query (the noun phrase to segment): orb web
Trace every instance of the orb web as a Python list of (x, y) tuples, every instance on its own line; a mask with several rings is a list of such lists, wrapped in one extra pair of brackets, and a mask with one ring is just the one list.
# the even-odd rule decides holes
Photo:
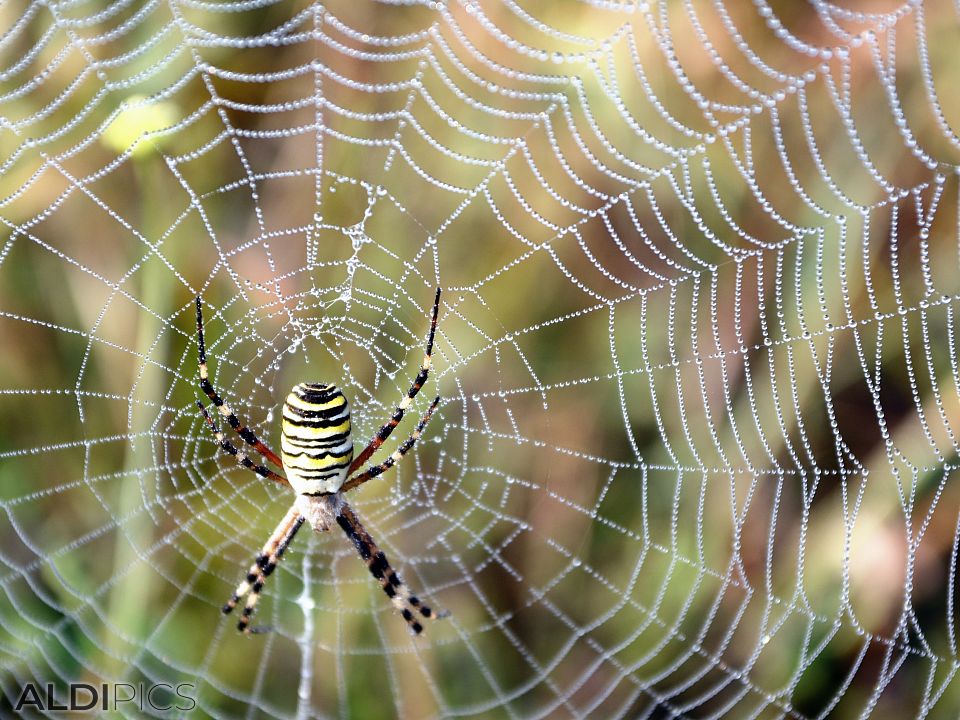
[[(848, 9), (825, 2), (351, 2), (158, 0), (139, 3), (38, 2), (0, 9), (0, 223), (0, 316), (5, 429), (0, 438), (0, 686), (8, 709), (27, 683), (51, 683), (61, 699), (72, 682), (189, 684), (199, 712), (214, 717), (924, 717), (958, 708), (955, 581), (960, 524), (955, 473), (960, 394), (955, 332), (958, 294), (957, 107), (954, 98), (958, 9), (949, 3), (876, 1)], [(297, 381), (335, 381), (350, 398), (358, 444), (388, 418), (418, 370), (435, 287), (443, 288), (433, 375), (384, 453), (393, 450), (437, 393), (443, 400), (423, 439), (396, 469), (353, 493), (349, 500), (411, 588), (451, 614), (412, 639), (344, 536), (302, 532), (266, 586), (257, 618), (274, 632), (243, 638), (219, 609), (293, 498), (222, 455), (199, 415), (193, 298), (203, 297), (212, 381), (267, 444), (277, 444), (281, 398)]]

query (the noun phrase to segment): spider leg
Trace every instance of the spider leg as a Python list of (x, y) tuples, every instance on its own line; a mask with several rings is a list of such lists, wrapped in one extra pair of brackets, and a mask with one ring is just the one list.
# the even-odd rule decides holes
[(219, 395), (209, 380), (204, 340), (201, 298), (197, 295), (196, 302), (196, 307), (200, 387), (234, 431), (249, 445), (255, 449), (277, 467), (283, 468), (281, 459), (254, 434), (247, 426), (243, 424), (229, 406)]
[(416, 443), (430, 419), (440, 400), (438, 395), (433, 401), (410, 436), (403, 442), (393, 454), (380, 464), (374, 465), (346, 481), (341, 488), (341, 492), (346, 492), (383, 473), (400, 460)]
[(215, 436), (222, 449), (229, 454), (234, 456), (240, 465), (267, 479), (271, 479), (281, 484), (289, 487), (289, 483), (286, 478), (261, 464), (257, 464), (250, 460), (248, 456), (231, 443), (224, 435), (201, 402), (196, 402), (206, 422)]
[(431, 365), (432, 353), (437, 321), (441, 290), (438, 286), (432, 311), (432, 316), (425, 354), (421, 367), (406, 395), (400, 403), (388, 422), (379, 429), (368, 445), (353, 461), (348, 471), (348, 476), (364, 464), (369, 458), (383, 443), (398, 425), (407, 409), (427, 379)]
[(244, 595), (248, 595), (236, 628), (245, 634), (263, 632), (266, 628), (250, 627), (249, 623), (259, 599), (261, 591), (267, 577), (273, 572), (286, 550), (305, 520), (296, 507), (292, 506), (263, 547), (250, 568), (244, 580), (238, 585), (230, 599), (221, 609), (224, 614), (231, 613)]
[(368, 566), (369, 570), (400, 613), (414, 634), (421, 634), (423, 627), (416, 617), (417, 613), (424, 618), (431, 619), (445, 617), (447, 613), (436, 613), (409, 590), (390, 565), (385, 555), (362, 525), (348, 504), (344, 502), (336, 521), (353, 543)]

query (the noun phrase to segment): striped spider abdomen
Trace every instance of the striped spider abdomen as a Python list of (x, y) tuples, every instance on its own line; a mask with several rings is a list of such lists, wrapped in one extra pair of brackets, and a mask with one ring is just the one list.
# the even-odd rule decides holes
[(300, 383), (294, 387), (286, 399), (283, 410), (281, 436), (281, 460), (291, 486), (297, 494), (313, 496), (338, 492), (345, 482), (353, 457), (353, 448), (349, 405), (342, 391), (333, 385), (314, 383)]

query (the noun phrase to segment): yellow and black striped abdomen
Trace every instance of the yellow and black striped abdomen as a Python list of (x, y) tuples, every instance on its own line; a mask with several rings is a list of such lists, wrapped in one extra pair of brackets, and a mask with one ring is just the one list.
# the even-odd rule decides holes
[(287, 477), (293, 489), (299, 494), (315, 495), (336, 492), (343, 484), (353, 457), (349, 406), (342, 392), (334, 385), (302, 383), (294, 387), (285, 402), (282, 422), (281, 457)]

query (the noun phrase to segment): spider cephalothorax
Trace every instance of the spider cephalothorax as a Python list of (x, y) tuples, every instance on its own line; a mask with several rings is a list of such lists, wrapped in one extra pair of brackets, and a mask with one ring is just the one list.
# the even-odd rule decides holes
[(256, 558), (246, 577), (223, 608), (223, 613), (231, 613), (244, 595), (248, 596), (237, 627), (244, 633), (257, 632), (249, 624), (264, 583), (305, 521), (319, 533), (337, 524), (353, 543), (375, 577), (415, 634), (424, 629), (416, 617), (433, 618), (438, 616), (407, 589), (343, 497), (344, 493), (391, 468), (416, 443), (439, 402), (439, 397), (435, 398), (410, 436), (384, 461), (357, 472), (394, 430), (429, 374), (440, 296), (439, 287), (435, 297), (425, 356), (419, 372), (409, 390), (391, 417), (380, 429), (361, 453), (354, 458), (349, 407), (346, 397), (335, 385), (320, 383), (300, 383), (293, 388), (285, 402), (283, 412), (280, 456), (269, 449), (237, 416), (218, 394), (209, 380), (204, 341), (201, 299), (196, 298), (200, 386), (227, 422), (247, 444), (284, 473), (279, 473), (253, 461), (227, 439), (201, 402), (196, 403), (223, 450), (235, 457), (238, 463), (259, 475), (290, 487), (296, 494), (293, 504)]

